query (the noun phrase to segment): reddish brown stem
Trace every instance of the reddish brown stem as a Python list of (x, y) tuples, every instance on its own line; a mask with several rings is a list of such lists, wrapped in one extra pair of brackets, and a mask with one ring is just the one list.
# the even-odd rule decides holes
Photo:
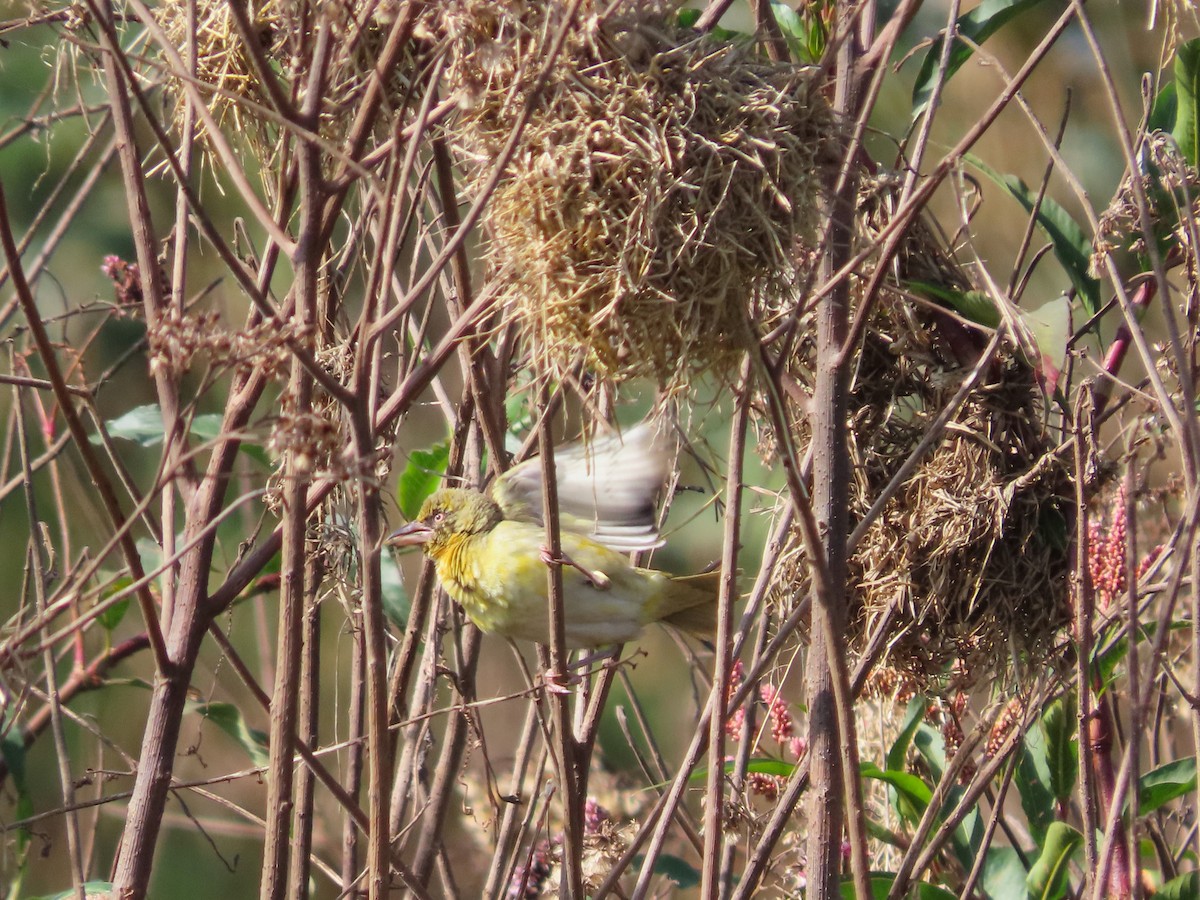
[[(1100, 820), (1105, 822), (1114, 805), (1124, 800), (1115, 793), (1116, 780), (1113, 763), (1114, 744), (1111, 705), (1107, 694), (1100, 694), (1100, 681), (1094, 677), (1092, 686), (1098, 697), (1095, 711), (1088, 725), (1088, 748), (1087, 758), (1092, 767), (1092, 773), (1098, 795)], [(1132, 886), (1130, 865), (1123, 821), (1118, 819), (1112, 840), (1099, 861), (1098, 876), (1108, 869), (1106, 897), (1119, 898), (1131, 897)]]

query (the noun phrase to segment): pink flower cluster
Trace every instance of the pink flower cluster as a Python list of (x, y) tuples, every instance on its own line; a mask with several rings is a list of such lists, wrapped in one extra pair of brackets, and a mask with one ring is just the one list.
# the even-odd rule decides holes
[[(807, 739), (796, 735), (796, 725), (791, 710), (783, 699), (779, 687), (765, 683), (759, 686), (759, 699), (766, 708), (771, 739), (782, 746), (785, 756), (790, 756), (793, 761), (798, 761), (807, 751)], [(747, 788), (751, 792), (773, 802), (777, 798), (779, 790), (787, 780), (782, 776), (756, 772), (747, 775)], [(733, 739), (741, 740), (745, 724), (746, 711), (744, 705), (729, 710), (724, 726), (727, 735)], [(734, 661), (727, 680), (725, 690), (727, 706), (731, 703), (744, 681), (744, 665), (740, 659)]]
[[(1088, 529), (1088, 566), (1097, 608), (1102, 613), (1128, 588), (1126, 559), (1129, 527), (1125, 486), (1121, 484), (1112, 502), (1109, 515), (1110, 523), (1107, 529), (1099, 521), (1090, 521)], [(1148, 571), (1163, 552), (1163, 545), (1158, 545), (1149, 551), (1139, 564), (1137, 575), (1139, 579)]]
[(1099, 521), (1090, 521), (1088, 531), (1088, 566), (1097, 607), (1101, 611), (1106, 610), (1112, 601), (1122, 593), (1126, 586), (1126, 571), (1125, 558), (1127, 546), (1126, 494), (1123, 484), (1119, 489), (1111, 508), (1111, 523), (1106, 530)]

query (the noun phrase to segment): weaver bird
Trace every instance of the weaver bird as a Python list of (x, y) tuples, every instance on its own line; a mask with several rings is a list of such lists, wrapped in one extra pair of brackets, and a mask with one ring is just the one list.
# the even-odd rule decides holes
[(624, 442), (614, 438), (597, 439), (590, 447), (568, 446), (555, 454), (560, 516), (561, 559), (550, 560), (541, 515), (541, 462), (530, 459), (495, 481), (488, 494), (468, 489), (440, 489), (425, 501), (416, 520), (392, 533), (386, 542), (394, 546), (419, 545), (433, 562), (443, 587), (483, 632), (549, 644), (547, 564), (562, 564), (565, 635), (567, 648), (590, 648), (632, 640), (651, 622), (664, 622), (705, 638), (713, 634), (720, 572), (680, 577), (633, 565), (623, 552), (661, 545), (654, 519), (654, 497), (665, 482), (668, 455), (646, 425), (627, 432)]

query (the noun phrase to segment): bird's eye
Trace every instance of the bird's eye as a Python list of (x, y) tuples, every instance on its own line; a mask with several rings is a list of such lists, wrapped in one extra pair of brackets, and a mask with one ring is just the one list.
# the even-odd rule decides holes
[(444, 511), (436, 511), (431, 518), (431, 523), (435, 525), (442, 523), (445, 519), (445, 515), (446, 515)]

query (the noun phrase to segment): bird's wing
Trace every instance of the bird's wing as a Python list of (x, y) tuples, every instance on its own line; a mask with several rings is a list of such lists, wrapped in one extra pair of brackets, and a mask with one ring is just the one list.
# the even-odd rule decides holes
[[(586, 535), (610, 548), (624, 552), (649, 549), (662, 545), (656, 522), (657, 498), (666, 483), (671, 456), (668, 438), (649, 423), (643, 422), (619, 435), (615, 433), (555, 449), (555, 466), (561, 528)], [(494, 482), (490, 493), (509, 519), (541, 523), (543, 483), (540, 459), (534, 458), (515, 466)]]

